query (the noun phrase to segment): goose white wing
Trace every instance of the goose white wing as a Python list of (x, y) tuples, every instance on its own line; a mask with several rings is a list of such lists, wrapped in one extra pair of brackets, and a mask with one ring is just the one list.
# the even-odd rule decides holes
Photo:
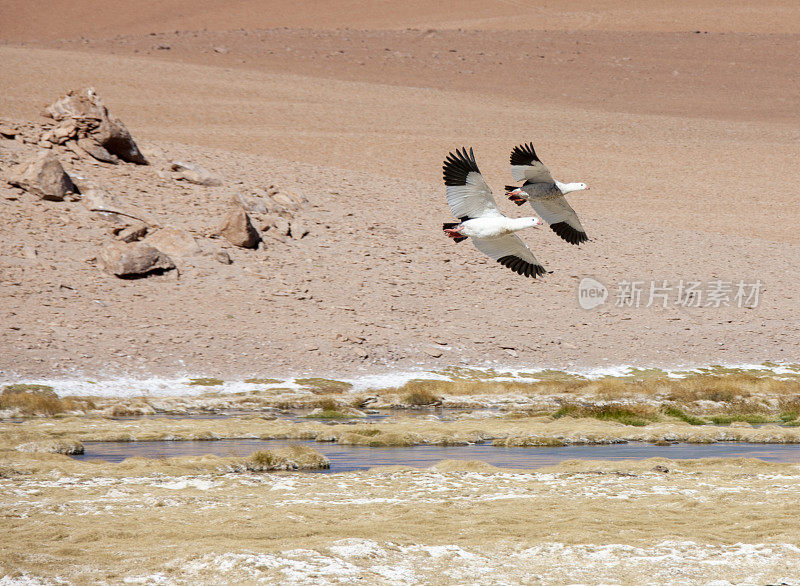
[(526, 181), (532, 183), (546, 183), (553, 184), (554, 181), (547, 167), (541, 162), (536, 154), (532, 143), (518, 145), (512, 150), (510, 158), (512, 176), (515, 181)]
[(443, 164), (443, 176), (446, 187), (446, 198), (454, 216), (462, 220), (484, 217), (502, 217), (492, 194), (491, 190), (485, 182), (477, 166), (472, 149), (467, 154), (466, 147), (449, 154)]
[(530, 204), (542, 220), (549, 224), (552, 230), (563, 239), (573, 245), (579, 244), (588, 240), (587, 235), (576, 213), (563, 196), (543, 198), (531, 198)]
[(506, 267), (521, 275), (534, 278), (545, 273), (545, 269), (519, 237), (513, 234), (509, 234), (500, 237), (485, 239), (471, 238), (473, 243), (477, 249)]

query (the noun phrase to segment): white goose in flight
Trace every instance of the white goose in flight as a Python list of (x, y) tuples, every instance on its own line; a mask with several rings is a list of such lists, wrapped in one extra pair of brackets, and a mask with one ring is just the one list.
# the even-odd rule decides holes
[(485, 182), (477, 166), (472, 148), (467, 155), (466, 147), (448, 155), (443, 165), (443, 176), (446, 187), (446, 198), (454, 216), (459, 217), (459, 222), (443, 224), (444, 232), (457, 243), (469, 237), (477, 249), (496, 261), (521, 275), (534, 278), (545, 273), (545, 270), (530, 250), (513, 232), (542, 224), (537, 217), (529, 217), (512, 219), (505, 216), (499, 211), (491, 191)]
[(581, 244), (589, 239), (576, 214), (564, 197), (566, 193), (589, 189), (585, 183), (562, 183), (554, 179), (537, 156), (532, 143), (517, 146), (512, 150), (510, 158), (512, 178), (516, 181), (524, 181), (522, 187), (506, 186), (507, 197), (519, 206), (528, 201), (540, 217), (549, 224), (552, 230), (563, 239), (573, 245)]

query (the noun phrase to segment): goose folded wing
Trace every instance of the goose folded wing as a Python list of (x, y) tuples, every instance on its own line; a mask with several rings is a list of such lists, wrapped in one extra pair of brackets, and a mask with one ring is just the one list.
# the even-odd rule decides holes
[(554, 181), (547, 167), (541, 162), (536, 154), (532, 143), (515, 146), (510, 155), (511, 170), (512, 176), (516, 181), (524, 181), (532, 183), (546, 183), (553, 184)]
[(538, 261), (528, 247), (524, 244), (520, 238), (513, 234), (509, 234), (504, 236), (488, 239), (473, 238), (472, 241), (477, 249), (506, 267), (523, 276), (534, 278), (545, 273), (545, 269)]
[(556, 234), (569, 243), (574, 245), (581, 244), (589, 239), (576, 213), (563, 196), (548, 198), (535, 198), (530, 200), (531, 205), (538, 215), (547, 223)]
[(446, 187), (446, 198), (454, 216), (462, 220), (470, 218), (489, 217), (498, 217), (502, 215), (499, 210), (490, 189), (484, 180), (477, 166), (471, 147), (468, 154), (464, 148), (448, 155), (443, 165), (443, 176)]

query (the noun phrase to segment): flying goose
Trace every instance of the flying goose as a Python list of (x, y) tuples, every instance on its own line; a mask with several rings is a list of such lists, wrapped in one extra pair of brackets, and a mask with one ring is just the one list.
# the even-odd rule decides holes
[(443, 223), (443, 231), (458, 244), (469, 236), (477, 249), (496, 261), (521, 275), (534, 278), (545, 273), (544, 269), (526, 245), (513, 232), (538, 225), (542, 223), (537, 217), (529, 217), (512, 219), (505, 216), (499, 211), (491, 191), (485, 182), (477, 166), (472, 148), (467, 155), (466, 147), (448, 155), (443, 165), (443, 176), (446, 187), (446, 198), (454, 216), (459, 217), (459, 222)]
[(564, 197), (566, 193), (589, 189), (585, 183), (562, 183), (554, 179), (536, 154), (532, 143), (516, 146), (511, 153), (510, 158), (512, 178), (516, 181), (525, 181), (521, 187), (505, 186), (508, 198), (519, 206), (528, 201), (540, 217), (549, 224), (552, 230), (563, 239), (573, 245), (581, 244), (589, 239), (576, 214)]

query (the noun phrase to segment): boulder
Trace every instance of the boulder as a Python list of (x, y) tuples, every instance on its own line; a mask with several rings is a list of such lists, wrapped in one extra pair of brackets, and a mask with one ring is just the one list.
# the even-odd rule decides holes
[(270, 211), (263, 199), (259, 197), (240, 193), (235, 193), (232, 198), (232, 202), (246, 211), (252, 213), (266, 214)]
[(228, 253), (220, 250), (213, 253), (213, 258), (222, 264), (230, 265), (233, 261)]
[(289, 221), (284, 217), (276, 215), (268, 215), (264, 217), (262, 224), (262, 232), (267, 233), (270, 237), (281, 241), (285, 241), (291, 230)]
[(167, 226), (162, 229), (157, 231), (146, 239), (146, 243), (167, 254), (172, 257), (182, 257), (191, 256), (202, 252), (194, 237), (187, 231), (170, 226)]
[(310, 230), (305, 223), (300, 220), (293, 220), (290, 224), (289, 232), (292, 238), (296, 240), (300, 240), (309, 234)]
[(0, 137), (8, 139), (13, 139), (20, 134), (19, 130), (13, 126), (0, 123)]
[(224, 183), (222, 177), (209, 171), (200, 165), (192, 163), (188, 163), (174, 160), (171, 164), (171, 170), (177, 173), (175, 180), (181, 180), (200, 185), (207, 186), (220, 186)]
[(218, 230), (218, 234), (225, 237), (230, 243), (236, 246), (244, 248), (256, 248), (260, 240), (260, 235), (253, 225), (248, 214), (242, 208), (232, 209), (226, 217)]
[(127, 243), (116, 241), (106, 244), (101, 251), (99, 257), (102, 266), (106, 271), (119, 277), (126, 278), (144, 276), (153, 272), (161, 272), (175, 268), (174, 263), (167, 255), (155, 248), (142, 242)]
[[(72, 122), (74, 126), (74, 136), (80, 138), (89, 138), (106, 152), (128, 162), (139, 164), (147, 164), (147, 160), (141, 152), (125, 126), (118, 118), (110, 115), (107, 108), (96, 94), (94, 88), (86, 88), (76, 91), (71, 91), (46, 108), (46, 114), (58, 122), (66, 122), (63, 128), (68, 128), (68, 123)], [(93, 150), (82, 147), (92, 155)], [(101, 154), (103, 151), (93, 151)]]
[(77, 140), (77, 145), (84, 151), (92, 157), (100, 161), (112, 164), (116, 164), (119, 162), (119, 158), (107, 151), (103, 146), (88, 138), (81, 138)]
[(102, 217), (114, 223), (121, 225), (121, 230), (135, 222), (145, 224), (149, 229), (159, 227), (159, 224), (144, 211), (135, 206), (126, 204), (102, 187), (88, 183), (83, 186), (81, 201), (85, 207), (91, 211), (102, 213)]
[(127, 224), (114, 230), (115, 235), (117, 239), (123, 242), (129, 243), (138, 241), (144, 238), (147, 234), (148, 230), (148, 226), (142, 222), (135, 221), (133, 224)]
[(285, 192), (278, 192), (271, 196), (272, 200), (280, 206), (292, 211), (299, 209), (300, 206), (295, 197), (293, 197), (289, 194)]
[(78, 193), (77, 189), (70, 178), (64, 170), (56, 155), (51, 150), (40, 153), (23, 165), (17, 176), (10, 179), (10, 183), (38, 196), (42, 199), (53, 201), (62, 201), (68, 193)]

